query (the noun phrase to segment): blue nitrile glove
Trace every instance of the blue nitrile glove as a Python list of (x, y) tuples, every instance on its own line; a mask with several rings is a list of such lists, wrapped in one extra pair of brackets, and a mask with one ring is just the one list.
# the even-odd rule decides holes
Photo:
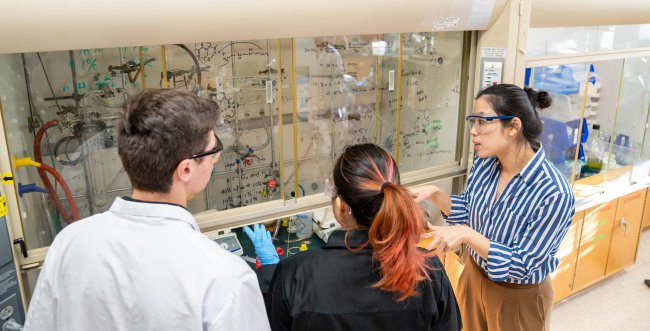
[(249, 226), (244, 226), (244, 231), (251, 240), (255, 248), (255, 251), (260, 263), (264, 265), (276, 264), (279, 263), (279, 257), (275, 247), (272, 242), (271, 236), (269, 231), (266, 231), (265, 227), (259, 224), (254, 224), (253, 229), (255, 230), (251, 230)]

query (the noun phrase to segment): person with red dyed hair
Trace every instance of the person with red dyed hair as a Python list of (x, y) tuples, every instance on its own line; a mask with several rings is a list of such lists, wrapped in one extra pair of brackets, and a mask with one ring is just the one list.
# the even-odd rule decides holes
[[(381, 148), (373, 144), (348, 146), (336, 161), (331, 178), (326, 183), (326, 191), (332, 198), (333, 214), (343, 228), (332, 233), (323, 249), (314, 249), (291, 257), (275, 265), (263, 266), (261, 270), (275, 267), (266, 298), (267, 310), (272, 330), (459, 330), (461, 326), (460, 313), (450, 282), (438, 257), (416, 246), (426, 227), (426, 221), (421, 210), (405, 187), (400, 185), (399, 171), (393, 158)], [(264, 251), (262, 240), (255, 241), (256, 250)], [(271, 238), (265, 233), (261, 233), (260, 238)]]

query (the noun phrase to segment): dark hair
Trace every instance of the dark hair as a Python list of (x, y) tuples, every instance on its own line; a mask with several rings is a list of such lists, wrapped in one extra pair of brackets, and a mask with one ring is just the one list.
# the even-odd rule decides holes
[(216, 103), (199, 97), (187, 91), (174, 89), (148, 89), (134, 96), (126, 102), (118, 124), (118, 153), (134, 188), (145, 191), (163, 193), (169, 192), (172, 182), (172, 173), (181, 161), (205, 149), (209, 142), (208, 134), (216, 126), (219, 109)]
[(393, 158), (379, 146), (372, 144), (362, 144), (347, 147), (338, 158), (333, 169), (333, 181), (339, 195), (350, 207), (353, 215), (359, 227), (369, 230), (369, 241), (365, 244), (370, 244), (373, 249), (373, 259), (377, 262), (381, 278), (374, 286), (384, 290), (397, 293), (400, 301), (417, 294), (416, 289), (418, 282), (428, 278), (426, 259), (431, 254), (420, 250), (416, 246), (420, 236), (424, 231), (426, 221), (419, 207), (407, 190), (400, 184), (399, 171)]
[(543, 125), (539, 115), (539, 110), (549, 107), (552, 103), (551, 96), (545, 91), (535, 91), (531, 88), (527, 87), (523, 89), (513, 84), (499, 84), (488, 87), (478, 93), (476, 99), (485, 96), (487, 101), (498, 115), (514, 116), (520, 119), (522, 124), (522, 134), (534, 150), (538, 150), (541, 145), (538, 139), (543, 130)]

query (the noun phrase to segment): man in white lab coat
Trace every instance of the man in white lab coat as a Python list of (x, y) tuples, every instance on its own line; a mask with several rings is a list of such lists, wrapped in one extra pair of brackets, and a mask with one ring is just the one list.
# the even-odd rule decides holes
[(109, 211), (70, 224), (56, 237), (47, 254), (28, 312), (25, 330), (269, 330), (269, 325), (255, 273), (238, 257), (228, 252), (201, 234), (193, 216), (186, 208), (188, 199), (204, 189), (208, 182), (214, 165), (219, 160), (223, 146), (213, 130), (217, 122), (218, 107), (212, 102), (182, 91), (170, 90), (149, 90), (132, 97), (126, 104), (119, 123), (118, 152), (133, 186), (132, 197), (116, 198)]

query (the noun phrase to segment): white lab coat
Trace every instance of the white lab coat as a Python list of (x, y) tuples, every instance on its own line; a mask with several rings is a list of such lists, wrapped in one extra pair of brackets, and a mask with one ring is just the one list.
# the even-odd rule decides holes
[(200, 233), (192, 215), (182, 207), (168, 204), (136, 202), (117, 198), (108, 212), (95, 215), (67, 226), (55, 239), (49, 250), (28, 310), (25, 330), (270, 330), (268, 320), (256, 276), (243, 260), (227, 251)]

